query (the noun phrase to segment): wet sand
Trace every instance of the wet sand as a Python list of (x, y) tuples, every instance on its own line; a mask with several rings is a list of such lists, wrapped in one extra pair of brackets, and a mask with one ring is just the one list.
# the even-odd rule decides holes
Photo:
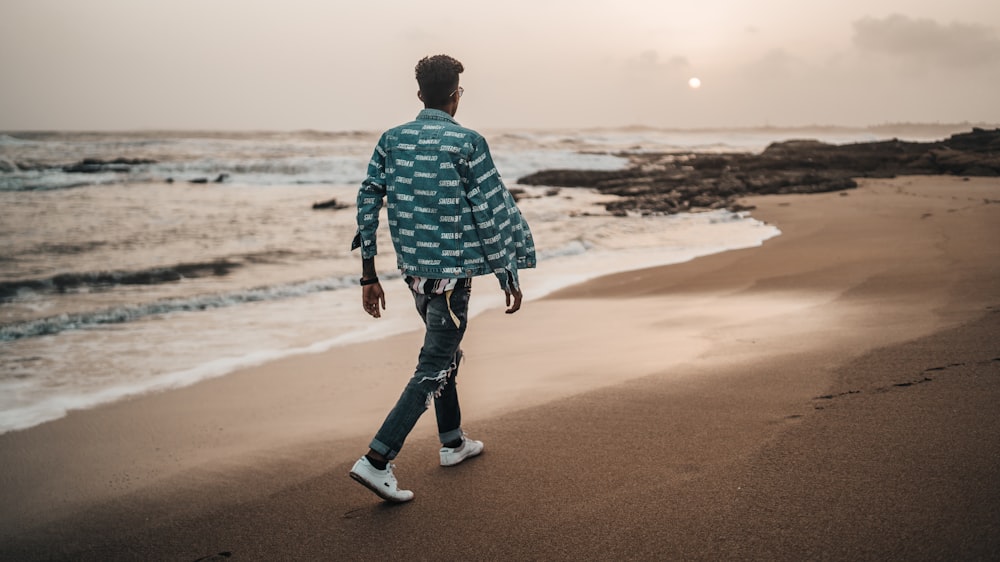
[[(708, 256), (684, 264), (613, 275), (529, 303), (514, 317), (494, 309), (472, 320), (460, 385), (466, 431), (487, 444), (483, 455), (455, 468), (438, 468), (433, 414), (424, 415), (398, 459), (397, 476), (417, 497), (409, 505), (389, 506), (345, 476), (396, 397), (413, 364), (421, 336), (416, 333), (271, 363), (189, 387), (80, 412), (32, 429), (0, 436), (4, 501), (0, 507), (1, 559), (435, 559), (990, 559), (1000, 554), (1000, 322), (1000, 180), (979, 178), (905, 177), (862, 181), (859, 189), (844, 193), (756, 197), (754, 216), (777, 225), (784, 233), (761, 247)], [(492, 282), (478, 282), (473, 298), (498, 298)], [(412, 314), (410, 303), (389, 303), (391, 314)]]

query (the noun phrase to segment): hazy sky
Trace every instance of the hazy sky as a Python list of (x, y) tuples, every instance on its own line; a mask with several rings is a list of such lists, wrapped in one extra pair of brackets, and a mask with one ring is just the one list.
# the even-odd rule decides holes
[[(0, 0), (0, 129), (260, 129), (379, 130), (412, 118), (419, 109), (412, 66), (425, 54), (448, 53), (467, 66), (461, 82), (466, 89), (458, 119), (475, 128), (611, 126), (637, 124), (664, 127), (702, 127), (811, 124), (866, 125), (893, 122), (1000, 122), (1000, 0), (507, 0), (490, 2), (419, 0)], [(701, 78), (701, 88), (689, 87), (691, 77)]]

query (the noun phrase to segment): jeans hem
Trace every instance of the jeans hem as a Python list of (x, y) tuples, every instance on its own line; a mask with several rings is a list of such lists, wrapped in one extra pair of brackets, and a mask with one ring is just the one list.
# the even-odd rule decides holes
[(369, 445), (370, 449), (371, 449), (385, 457), (386, 459), (391, 461), (398, 455), (398, 451), (394, 451), (387, 446), (376, 439), (373, 439)]
[(456, 440), (462, 438), (464, 433), (460, 427), (456, 429), (452, 430), (445, 433), (439, 433), (439, 437), (440, 441), (443, 445)]

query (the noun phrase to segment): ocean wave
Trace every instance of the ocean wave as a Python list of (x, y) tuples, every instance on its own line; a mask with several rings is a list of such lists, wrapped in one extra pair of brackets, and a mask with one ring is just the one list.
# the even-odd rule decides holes
[[(318, 292), (349, 288), (357, 285), (357, 276), (351, 275), (256, 288), (220, 294), (200, 295), (192, 297), (166, 299), (148, 303), (122, 306), (87, 312), (52, 316), (0, 325), (0, 342), (47, 335), (102, 325), (127, 323), (148, 317), (178, 312), (195, 312), (257, 302), (272, 301), (299, 297)], [(45, 279), (16, 281), (0, 283), (0, 301), (10, 300), (22, 290), (60, 292), (83, 287), (102, 287), (131, 284), (155, 284), (202, 276), (223, 275), (247, 262), (261, 262), (273, 259), (270, 255), (247, 255), (237, 259), (228, 259), (197, 263), (180, 264), (167, 268), (154, 268), (138, 271), (90, 272), (60, 275)], [(584, 254), (594, 246), (583, 238), (572, 240), (560, 247), (539, 251), (539, 261)], [(400, 278), (399, 273), (381, 274), (385, 279)]]
[[(65, 292), (85, 288), (106, 288), (121, 285), (152, 285), (202, 277), (224, 276), (248, 263), (268, 263), (291, 254), (289, 250), (244, 255), (202, 262), (181, 263), (139, 270), (120, 270), (67, 273), (39, 279), (26, 279), (0, 282), (0, 302), (9, 301), (23, 291), (39, 293)], [(102, 241), (83, 244), (46, 244), (29, 250), (34, 252), (70, 254), (83, 252), (102, 246)]]
[[(24, 338), (51, 335), (70, 330), (82, 329), (101, 325), (126, 323), (152, 316), (181, 312), (190, 312), (229, 307), (248, 303), (272, 301), (298, 297), (314, 293), (349, 288), (358, 284), (357, 276), (351, 275), (272, 286), (267, 286), (220, 294), (202, 295), (194, 297), (166, 299), (144, 304), (122, 306), (90, 312), (60, 315), (4, 325), (0, 325), (0, 342), (14, 341)], [(383, 275), (385, 279), (399, 276)]]
[(36, 141), (27, 140), (15, 137), (10, 135), (4, 134), (0, 134), (0, 146), (18, 146), (36, 144)]
[(0, 170), (0, 191), (17, 192), (66, 190), (83, 187), (116, 184), (141, 181), (137, 178), (122, 178), (119, 174), (109, 173), (88, 174), (84, 179), (76, 174), (68, 174), (60, 170), (53, 173), (47, 173), (32, 171), (25, 173), (4, 173)]
[(103, 241), (87, 241), (78, 243), (42, 243), (30, 249), (28, 253), (36, 254), (35, 253), (63, 255), (73, 255), (95, 250), (107, 246), (109, 242)]
[[(69, 189), (86, 186), (119, 185), (134, 183), (185, 183), (199, 180), (207, 183), (225, 173), (227, 184), (263, 186), (286, 185), (357, 185), (364, 179), (368, 162), (365, 158), (354, 154), (334, 155), (319, 156), (224, 155), (217, 158), (185, 158), (180, 156), (161, 155), (159, 160), (142, 157), (85, 158), (72, 163), (34, 161), (8, 158), (0, 161), (0, 191), (40, 191)], [(544, 169), (558, 168), (603, 169), (621, 169), (627, 165), (627, 159), (604, 153), (582, 152), (570, 150), (555, 151), (548, 149), (522, 149), (497, 155), (497, 165), (504, 177), (514, 179)]]
[(542, 249), (537, 251), (537, 257), (538, 261), (543, 261), (554, 258), (580, 255), (585, 253), (593, 247), (593, 244), (581, 238), (571, 241), (557, 248), (546, 250)]

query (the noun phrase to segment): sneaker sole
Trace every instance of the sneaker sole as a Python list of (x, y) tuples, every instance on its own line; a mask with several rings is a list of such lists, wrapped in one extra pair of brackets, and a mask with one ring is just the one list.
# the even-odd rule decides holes
[(457, 461), (447, 464), (443, 462), (440, 463), (440, 466), (445, 467), (457, 466), (466, 460), (474, 458), (479, 456), (484, 452), (481, 449), (478, 453), (464, 457), (463, 457)]
[(384, 494), (383, 491), (366, 480), (360, 475), (352, 471), (349, 474), (350, 477), (364, 486), (374, 493), (383, 500), (394, 503), (404, 503), (413, 499), (400, 499)]

